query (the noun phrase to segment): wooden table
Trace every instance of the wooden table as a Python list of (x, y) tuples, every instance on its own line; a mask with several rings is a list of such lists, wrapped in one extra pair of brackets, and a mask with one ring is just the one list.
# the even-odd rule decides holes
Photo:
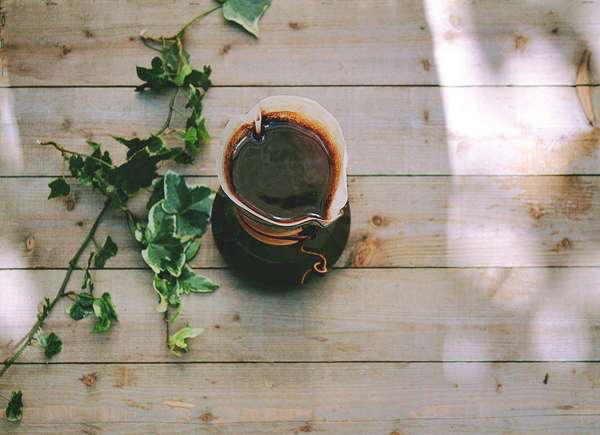
[[(101, 226), (99, 240), (109, 233), (121, 248), (117, 258), (96, 274), (99, 288), (111, 291), (120, 314), (119, 324), (108, 335), (90, 335), (90, 321), (71, 322), (61, 304), (47, 325), (65, 341), (64, 350), (47, 365), (39, 348), (32, 348), (0, 381), (0, 395), (22, 388), (26, 404), (21, 425), (0, 421), (0, 431), (12, 433), (351, 433), (355, 434), (464, 433), (591, 433), (600, 431), (600, 152), (600, 130), (590, 127), (573, 87), (578, 64), (586, 47), (592, 52), (592, 72), (600, 60), (600, 5), (597, 1), (441, 0), (275, 0), (262, 22), (259, 42), (213, 14), (188, 33), (193, 64), (212, 64), (215, 84), (205, 103), (209, 129), (217, 139), (227, 119), (250, 108), (258, 100), (269, 95), (294, 94), (317, 99), (338, 118), (346, 135), (350, 156), (350, 192), (353, 214), (351, 241), (333, 273), (294, 292), (266, 293), (230, 273), (208, 234), (194, 266), (223, 285), (214, 295), (189, 297), (179, 323), (190, 321), (206, 330), (181, 360), (171, 356), (165, 346), (165, 332), (148, 272), (121, 216), (113, 212)], [(102, 142), (118, 157), (125, 153), (108, 135), (146, 135), (162, 123), (168, 98), (135, 95), (135, 65), (146, 65), (152, 54), (136, 38), (141, 29), (166, 35), (212, 3), (208, 1), (91, 0), (3, 0), (0, 107), (0, 360), (33, 322), (39, 299), (55, 294), (66, 267), (103, 203), (98, 194), (76, 187), (75, 202), (47, 201), (49, 180), (67, 171), (56, 152), (36, 145), (36, 139), (51, 139), (84, 151), (86, 137)], [(194, 166), (182, 169), (194, 181), (215, 185), (216, 139), (212, 139)], [(94, 372), (98, 378), (88, 387), (79, 378)], [(82, 275), (77, 271), (69, 287), (76, 291)]]

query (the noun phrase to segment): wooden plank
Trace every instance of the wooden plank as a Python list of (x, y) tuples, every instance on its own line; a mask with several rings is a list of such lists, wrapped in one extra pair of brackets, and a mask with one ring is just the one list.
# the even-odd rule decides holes
[(401, 435), (406, 434), (495, 434), (499, 433), (556, 434), (570, 434), (595, 433), (600, 426), (600, 419), (596, 416), (539, 416), (510, 418), (505, 417), (473, 418), (396, 419), (375, 421), (307, 421), (225, 423), (212, 422), (208, 424), (201, 421), (156, 423), (135, 422), (103, 423), (105, 422), (63, 424), (59, 423), (39, 424), (22, 423), (8, 427), (9, 433), (56, 435), (111, 433), (146, 435), (150, 433), (170, 434), (227, 433), (246, 435), (272, 435), (286, 433), (299, 434), (311, 432), (360, 435), (371, 434)]
[[(598, 30), (599, 12), (595, 1), (557, 2), (532, 1), (525, 6), (518, 0), (499, 3), (494, 0), (444, 2), (412, 0), (372, 0), (367, 6), (360, 0), (347, 0), (341, 8), (338, 3), (307, 0), (300, 7), (295, 0), (282, 0), (273, 4), (261, 23), (261, 40), (257, 41), (233, 26), (224, 26), (222, 17), (214, 13), (189, 32), (189, 46), (194, 64), (213, 64), (216, 84), (235, 85), (273, 85), (442, 84), (446, 85), (573, 84), (576, 66), (586, 45), (596, 54), (600, 47)], [(136, 37), (143, 28), (154, 34), (171, 34), (192, 17), (212, 5), (209, 1), (190, 2), (178, 0), (169, 4), (139, 0), (119, 3), (117, 8), (111, 0), (73, 2), (60, 0), (49, 2), (10, 0), (6, 2), (5, 48), (1, 54), (6, 73), (1, 79), (3, 85), (131, 85), (137, 82), (134, 66), (148, 63), (152, 54)]]
[[(214, 175), (219, 138), (223, 127), (230, 117), (249, 109), (259, 100), (271, 95), (294, 94), (318, 100), (336, 116), (342, 127), (349, 147), (350, 173), (363, 175), (446, 174), (462, 175), (598, 174), (600, 166), (600, 130), (590, 128), (573, 88), (380, 88), (367, 87), (346, 88), (214, 88), (209, 92), (205, 106), (209, 129), (214, 136), (194, 165), (177, 168), (189, 175)], [(129, 89), (52, 88), (48, 89), (0, 89), (0, 106), (4, 111), (0, 133), (0, 175), (54, 175), (68, 172), (54, 149), (38, 146), (37, 140), (54, 140), (73, 150), (89, 152), (84, 139), (92, 138), (105, 144), (118, 161), (124, 158), (123, 147), (111, 139), (110, 135), (148, 135), (163, 123), (168, 97), (139, 96)], [(594, 103), (600, 108), (600, 93), (595, 92)], [(177, 118), (175, 126), (183, 123)]]
[[(205, 424), (214, 431), (247, 425), (251, 429), (296, 423), (298, 430), (308, 422), (317, 431), (321, 422), (328, 422), (334, 433), (336, 424), (387, 422), (398, 424), (397, 430), (402, 431), (402, 424), (427, 419), (460, 419), (506, 418), (518, 424), (519, 418), (585, 416), (581, 424), (599, 424), (600, 400), (596, 390), (600, 369), (598, 364), (575, 363), (513, 364), (484, 364), (480, 363), (366, 364), (235, 364), (81, 365), (17, 366), (9, 378), (1, 378), (0, 389), (3, 393), (16, 388), (22, 389), (25, 398), (24, 421), (28, 424), (124, 423), (128, 422)], [(87, 373), (97, 373), (97, 382), (91, 387), (85, 386), (78, 378)], [(550, 375), (548, 384), (542, 383), (546, 373)], [(12, 427), (2, 420), (0, 429)]]
[[(351, 177), (349, 181), (350, 199), (352, 206), (352, 225), (350, 241), (337, 266), (343, 267), (514, 267), (537, 266), (599, 266), (600, 221), (597, 217), (600, 198), (599, 177), (549, 176), (545, 177)], [(0, 268), (63, 268), (83, 240), (89, 226), (101, 208), (102, 200), (96, 193), (77, 187), (71, 201), (56, 200), (47, 201), (49, 178), (5, 178), (0, 181), (0, 197), (4, 199), (4, 206), (0, 211)], [(115, 212), (107, 217), (99, 233), (99, 240), (109, 233), (120, 247), (118, 258), (113, 262), (121, 267), (144, 267), (139, 250), (128, 231), (123, 217)], [(212, 238), (209, 233), (204, 240), (204, 246), (194, 263), (194, 267), (223, 267), (224, 263), (214, 247)], [(191, 183), (206, 183), (216, 188), (216, 178), (192, 178)], [(131, 205), (140, 215), (144, 210), (142, 197)]]
[[(178, 361), (165, 347), (166, 330), (161, 315), (155, 312), (157, 300), (151, 285), (151, 272), (141, 270), (95, 271), (98, 291), (110, 291), (121, 318), (110, 334), (91, 335), (91, 320), (73, 322), (66, 314), (67, 301), (61, 302), (45, 328), (57, 333), (65, 343), (63, 351), (51, 362), (148, 362), (341, 361), (467, 361), (600, 360), (600, 351), (595, 344), (600, 338), (600, 298), (597, 293), (600, 270), (592, 268), (548, 269), (434, 269), (335, 270), (325, 279), (315, 281), (296, 291), (265, 291), (225, 270), (201, 270), (222, 285), (214, 295), (186, 297), (183, 312), (172, 330), (188, 323), (205, 329), (205, 334), (193, 341), (190, 352)], [(65, 271), (0, 271), (0, 361), (8, 356), (10, 340), (14, 344), (31, 327), (39, 300), (56, 293)], [(44, 362), (41, 349), (30, 348), (20, 361)], [(70, 290), (79, 291), (82, 275), (79, 271), (73, 277)]]

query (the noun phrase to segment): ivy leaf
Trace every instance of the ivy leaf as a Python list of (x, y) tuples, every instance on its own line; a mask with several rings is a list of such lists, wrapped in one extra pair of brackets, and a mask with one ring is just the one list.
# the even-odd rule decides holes
[(116, 310), (109, 293), (105, 293), (99, 298), (95, 298), (93, 304), (93, 311), (97, 319), (92, 332), (96, 333), (100, 333), (108, 331), (114, 321), (118, 321)]
[(14, 391), (11, 393), (11, 397), (6, 408), (5, 412), (7, 420), (11, 422), (21, 422), (23, 414), (22, 413), (23, 406), (22, 397), (22, 391)]
[(160, 298), (160, 302), (156, 309), (159, 312), (166, 312), (168, 305), (179, 307), (181, 303), (181, 290), (177, 279), (168, 274), (156, 274), (153, 281), (153, 286)]
[(69, 168), (69, 170), (72, 176), (77, 177), (78, 177), (81, 170), (83, 169), (84, 165), (84, 161), (82, 157), (78, 155), (71, 155), (68, 160)]
[(92, 295), (88, 293), (79, 293), (74, 303), (68, 310), (70, 317), (75, 320), (80, 320), (92, 314), (96, 316), (96, 322), (92, 330), (95, 334), (108, 331), (114, 321), (118, 321), (116, 310), (109, 293), (104, 293), (100, 298), (96, 298)]
[(271, 4), (271, 0), (226, 0), (223, 4), (223, 15), (225, 19), (236, 23), (243, 27), (247, 31), (257, 38), (259, 37), (259, 33), (258, 22)]
[(97, 268), (103, 268), (108, 260), (109, 259), (117, 254), (118, 248), (116, 244), (115, 244), (110, 236), (107, 237), (103, 245), (100, 249), (94, 256), (94, 266)]
[(150, 197), (146, 205), (147, 210), (150, 210), (156, 203), (164, 198), (164, 186), (163, 177), (159, 177), (154, 180), (152, 186), (152, 192)]
[(220, 286), (208, 278), (196, 273), (190, 267), (185, 266), (180, 277), (178, 279), (179, 285), (183, 294), (196, 293), (208, 293), (213, 292)]
[(205, 65), (202, 71), (197, 70), (193, 69), (191, 73), (187, 77), (185, 81), (185, 85), (190, 86), (190, 85), (196, 88), (201, 88), (206, 92), (212, 85), (210, 78), (212, 71), (210, 65)]
[(201, 246), (201, 241), (197, 239), (193, 240), (187, 244), (186, 245), (184, 251), (186, 258), (186, 262), (188, 262), (194, 259), (198, 252)]
[(48, 184), (51, 190), (50, 195), (49, 193), (48, 200), (56, 197), (65, 196), (70, 193), (70, 186), (66, 183), (65, 179), (61, 177), (54, 180)]
[(146, 147), (137, 152), (127, 161), (115, 169), (114, 173), (115, 177), (115, 184), (125, 192), (130, 195), (136, 193), (141, 189), (151, 186), (154, 178), (158, 176), (157, 171), (158, 167), (157, 164), (163, 160), (167, 160), (174, 155), (174, 151), (167, 151), (162, 153), (151, 155)]
[(192, 68), (188, 63), (185, 63), (181, 68), (179, 72), (174, 80), (175, 85), (179, 87), (183, 86), (184, 83), (187, 77), (191, 74), (193, 69)]
[(137, 137), (129, 139), (117, 136), (113, 136), (114, 139), (128, 148), (127, 159), (131, 159), (136, 153), (145, 148), (147, 149), (150, 154), (155, 154), (165, 150), (165, 144), (163, 139), (159, 136), (152, 135), (147, 138), (142, 139)]
[(41, 319), (45, 319), (50, 309), (50, 305), (51, 303), (49, 298), (48, 297), (44, 297), (42, 301), (39, 303), (37, 312), (37, 316), (38, 320)]
[(183, 177), (172, 171), (168, 171), (164, 177), (164, 188), (165, 198), (162, 204), (163, 210), (167, 213), (175, 215), (177, 235), (183, 241), (189, 240), (204, 234), (209, 222), (214, 193), (207, 186), (200, 186), (188, 187)]
[(72, 319), (77, 321), (82, 319), (94, 313), (93, 307), (94, 299), (93, 294), (85, 293), (78, 294), (74, 303), (68, 308), (68, 313)]
[(33, 336), (38, 343), (44, 350), (44, 353), (47, 359), (51, 358), (62, 351), (62, 346), (63, 344), (59, 337), (53, 332), (46, 334), (41, 329)]
[(151, 68), (146, 68), (138, 66), (136, 68), (138, 78), (144, 82), (135, 88), (136, 92), (141, 92), (148, 88), (152, 90), (158, 91), (172, 86), (172, 84), (165, 69), (165, 63), (162, 58), (157, 56), (152, 59), (151, 64)]
[(95, 252), (91, 252), (87, 262), (87, 265), (84, 272), (84, 276), (82, 284), (81, 289), (87, 289), (91, 295), (94, 289), (94, 281), (90, 271), (91, 264), (95, 256)]
[(164, 211), (162, 207), (164, 200), (156, 203), (151, 209), (148, 216), (148, 225), (145, 232), (143, 241), (147, 246), (142, 252), (142, 256), (147, 264), (157, 274), (163, 271), (167, 271), (175, 276), (179, 276), (186, 260), (181, 241), (175, 237), (176, 229), (176, 225), (175, 216), (169, 215)]
[(168, 345), (171, 351), (177, 356), (181, 356), (185, 352), (189, 351), (187, 340), (196, 337), (202, 333), (203, 329), (187, 326), (182, 328), (173, 334), (169, 336), (168, 341)]

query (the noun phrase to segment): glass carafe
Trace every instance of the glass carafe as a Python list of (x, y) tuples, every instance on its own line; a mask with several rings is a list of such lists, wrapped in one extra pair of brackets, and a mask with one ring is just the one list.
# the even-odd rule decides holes
[(213, 206), (212, 221), (213, 234), (219, 251), (230, 265), (244, 274), (263, 282), (302, 284), (312, 277), (326, 274), (341, 254), (347, 242), (350, 228), (350, 211), (347, 188), (347, 157), (346, 146), (340, 126), (334, 117), (316, 101), (294, 96), (274, 96), (262, 100), (245, 115), (231, 119), (225, 128), (217, 160), (217, 171), (220, 187)]

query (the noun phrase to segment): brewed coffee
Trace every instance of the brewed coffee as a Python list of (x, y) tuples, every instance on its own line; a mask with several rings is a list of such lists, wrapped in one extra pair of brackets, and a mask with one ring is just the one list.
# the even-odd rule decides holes
[(331, 161), (326, 147), (316, 133), (308, 129), (289, 122), (279, 121), (266, 121), (259, 136), (253, 131), (244, 137), (236, 146), (231, 159), (230, 174), (235, 193), (245, 204), (259, 213), (276, 221), (289, 221), (306, 216), (323, 217), (331, 184)]

